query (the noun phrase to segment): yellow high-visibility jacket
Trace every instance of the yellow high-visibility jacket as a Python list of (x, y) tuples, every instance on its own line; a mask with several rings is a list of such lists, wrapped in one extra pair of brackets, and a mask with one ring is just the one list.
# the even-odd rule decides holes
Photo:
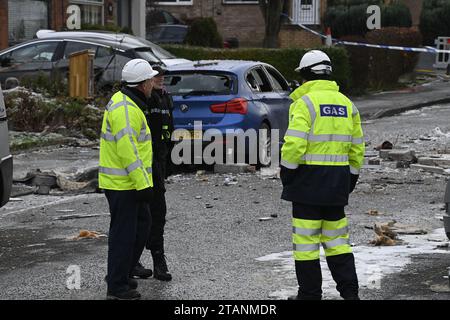
[(137, 104), (126, 95), (119, 91), (111, 99), (105, 110), (101, 131), (100, 150), (99, 177), (99, 186), (101, 189), (114, 190), (141, 190), (149, 187), (153, 187), (152, 172), (152, 148), (151, 133), (144, 114)]
[(351, 100), (339, 92), (339, 88), (335, 82), (323, 80), (308, 81), (290, 95), (294, 101), (290, 108), (289, 115), (289, 126), (284, 139), (281, 164), (284, 189), (282, 198), (289, 201), (314, 205), (335, 206), (347, 205), (350, 191), (351, 174), (357, 176), (363, 164), (365, 147), (364, 139), (359, 112)]

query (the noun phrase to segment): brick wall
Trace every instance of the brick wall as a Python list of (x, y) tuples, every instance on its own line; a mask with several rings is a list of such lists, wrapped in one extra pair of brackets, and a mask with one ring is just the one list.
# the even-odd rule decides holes
[(67, 16), (66, 12), (68, 4), (68, 0), (52, 0), (49, 2), (50, 18), (49, 25), (50, 29), (56, 30), (59, 31), (65, 28), (66, 26), (66, 22)]
[(8, 47), (8, 2), (6, 1), (0, 1), (0, 50)]
[(320, 46), (322, 45), (322, 40), (317, 36), (311, 33), (306, 31), (299, 27), (294, 25), (286, 25), (282, 27), (279, 35), (280, 45), (281, 48), (291, 48), (293, 47), (308, 48)]
[(159, 5), (159, 8), (170, 12), (175, 16), (185, 21), (200, 17), (213, 17), (217, 23), (219, 31), (224, 39), (234, 37), (238, 38), (241, 46), (261, 46), (263, 42), (265, 25), (261, 10), (258, 4), (243, 5), (231, 4), (222, 4), (222, 0), (194, 0), (193, 5), (181, 6), (176, 5), (168, 6)]

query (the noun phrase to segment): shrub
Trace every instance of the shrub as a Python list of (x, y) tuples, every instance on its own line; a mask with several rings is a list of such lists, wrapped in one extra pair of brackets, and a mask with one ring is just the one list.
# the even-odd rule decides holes
[(382, 27), (388, 27), (392, 26), (399, 27), (406, 27), (408, 28), (412, 26), (412, 17), (409, 9), (405, 4), (400, 1), (394, 1), (387, 5), (384, 5), (382, 0), (346, 0), (341, 0), (339, 1), (332, 1), (327, 10), (325, 17), (325, 25), (330, 26), (332, 30), (333, 36), (338, 38), (349, 35), (355, 35), (364, 36), (369, 30), (367, 28), (367, 7), (370, 5), (379, 5), (381, 8), (381, 23)]
[[(351, 72), (352, 86), (351, 93), (363, 93), (369, 86), (369, 71), (370, 49), (366, 47), (358, 46), (346, 46), (347, 51), (349, 55), (349, 59)], [(340, 38), (345, 41), (366, 43), (365, 37), (353, 35), (354, 36), (346, 36)]]
[(21, 81), (21, 85), (35, 92), (40, 93), (44, 95), (53, 97), (58, 96), (68, 96), (68, 84), (67, 79), (63, 77), (61, 73), (55, 72), (49, 76), (42, 72), (39, 72), (37, 76), (27, 76), (23, 77)]
[[(238, 49), (230, 49), (222, 50), (183, 46), (167, 45), (163, 47), (178, 57), (193, 60), (212, 60), (217, 59), (240, 60), (249, 60), (265, 62), (272, 65), (282, 73), (288, 81), (296, 80), (301, 81), (300, 74), (294, 71), (298, 66), (300, 58), (310, 49), (295, 48), (277, 49), (254, 48)], [(343, 90), (347, 92), (350, 87), (351, 81), (350, 69), (347, 52), (344, 48), (332, 47), (334, 48), (320, 48), (330, 56), (334, 66), (334, 78)]]
[(436, 44), (434, 42), (437, 37), (442, 36), (450, 36), (450, 2), (443, 0), (425, 0), (423, 6), (420, 22), (420, 30), (423, 36), (423, 44), (433, 46)]
[[(370, 49), (369, 81), (370, 87), (381, 88), (397, 84), (399, 78), (402, 74), (413, 72), (419, 58), (419, 54), (415, 53), (400, 51), (380, 49)], [(400, 28), (390, 27), (379, 30), (375, 30), (366, 34), (367, 43), (401, 46), (406, 46), (415, 47), (420, 46), (422, 42), (422, 38), (419, 32), (415, 30), (407, 28)]]
[[(98, 133), (100, 131), (104, 105), (99, 108), (89, 104), (84, 99), (64, 97), (56, 98), (49, 98), (22, 88), (5, 94), (5, 104), (9, 119), (8, 123), (11, 129), (15, 131), (42, 132), (47, 126), (49, 132), (63, 125), (70, 131), (78, 133), (81, 132), (86, 136), (86, 132), (94, 132)], [(87, 136), (90, 138), (98, 138), (98, 134)]]
[(216, 23), (213, 18), (198, 18), (193, 21), (186, 36), (186, 43), (190, 45), (206, 47), (223, 48), (223, 41), (221, 36), (218, 30)]

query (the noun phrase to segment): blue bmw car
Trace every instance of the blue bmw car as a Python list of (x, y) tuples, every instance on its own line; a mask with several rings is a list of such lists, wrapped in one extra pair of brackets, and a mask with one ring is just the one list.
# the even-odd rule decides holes
[[(292, 101), (289, 96), (291, 89), (285, 78), (272, 66), (261, 62), (224, 60), (214, 61), (203, 60), (171, 66), (165, 78), (166, 89), (172, 94), (174, 102), (174, 110), (173, 114), (175, 129), (186, 129), (191, 133), (190, 137), (183, 136), (183, 139), (202, 139), (201, 131), (199, 135), (193, 123), (201, 121), (203, 133), (209, 129), (217, 129), (225, 135), (227, 131), (241, 129), (245, 131), (252, 129), (259, 131), (263, 130), (267, 133), (264, 138), (258, 138), (258, 152), (260, 159), (259, 163), (268, 164), (270, 160), (272, 143), (281, 144), (288, 125), (288, 114), (290, 105)], [(279, 141), (272, 141), (271, 129), (279, 129)]]

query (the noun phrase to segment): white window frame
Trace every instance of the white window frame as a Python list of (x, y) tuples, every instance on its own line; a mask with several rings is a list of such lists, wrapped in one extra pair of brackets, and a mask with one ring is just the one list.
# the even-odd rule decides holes
[(103, 6), (104, 4), (104, 0), (97, 1), (83, 0), (69, 0), (69, 3), (72, 4), (79, 4), (94, 5)]
[[(321, 25), (321, 0), (312, 0), (312, 5), (307, 5), (302, 2), (305, 0), (292, 0), (292, 24), (298, 24), (298, 23), (306, 25)], [(302, 17), (301, 10), (309, 11), (313, 14), (307, 17), (311, 19), (301, 21)], [(310, 7), (310, 9), (306, 8)]]
[(187, 1), (174, 0), (176, 1), (174, 2), (156, 2), (155, 4), (162, 6), (192, 6), (193, 4), (193, 0)]
[(233, 1), (231, 0), (222, 0), (222, 3), (228, 5), (232, 5), (236, 4), (237, 5), (242, 4), (246, 5), (245, 4), (249, 5), (250, 4), (259, 4), (259, 1), (257, 0), (244, 1), (240, 0)]

